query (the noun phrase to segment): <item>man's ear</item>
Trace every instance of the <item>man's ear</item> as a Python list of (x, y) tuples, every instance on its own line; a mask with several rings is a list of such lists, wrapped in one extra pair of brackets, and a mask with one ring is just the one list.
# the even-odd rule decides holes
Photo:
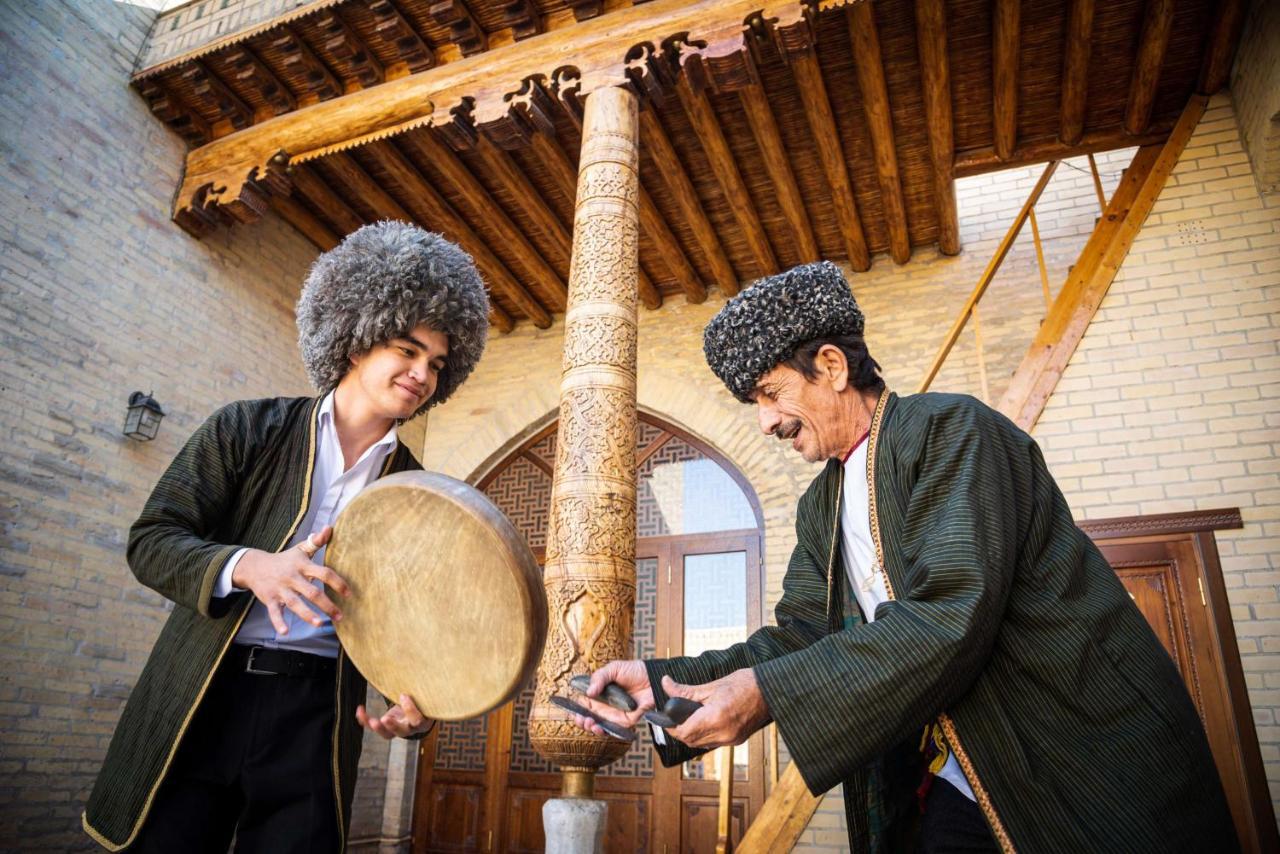
[(844, 353), (836, 346), (829, 344), (823, 344), (815, 356), (815, 366), (820, 376), (825, 378), (837, 393), (842, 392), (849, 387), (849, 372), (847, 360)]

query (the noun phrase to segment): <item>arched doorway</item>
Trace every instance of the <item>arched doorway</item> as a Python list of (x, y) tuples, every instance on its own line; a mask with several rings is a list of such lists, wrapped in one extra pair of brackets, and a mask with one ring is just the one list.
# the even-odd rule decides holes
[[(637, 587), (634, 653), (638, 658), (690, 655), (741, 641), (760, 625), (762, 613), (762, 517), (755, 495), (741, 475), (714, 450), (677, 428), (642, 411), (637, 430)], [(511, 704), (481, 719), (440, 724), (420, 748), (413, 832), (414, 852), (542, 851), (541, 804), (559, 791), (559, 774), (530, 745), (526, 726), (533, 693), (531, 685)], [(610, 801), (607, 851), (708, 852), (715, 850), (719, 773), (713, 755), (671, 770), (660, 767), (646, 729), (627, 756), (602, 770), (596, 784), (597, 796)], [(543, 562), (558, 425), (551, 423), (512, 452), (477, 484), (513, 521)], [(764, 739), (759, 733), (734, 752), (734, 797), (730, 835), (738, 840), (764, 798)]]

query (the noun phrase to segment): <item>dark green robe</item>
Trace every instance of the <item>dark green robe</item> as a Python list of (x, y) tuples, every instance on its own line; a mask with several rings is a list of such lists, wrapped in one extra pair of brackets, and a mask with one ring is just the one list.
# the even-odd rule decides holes
[[(1009, 420), (971, 397), (936, 394), (900, 398), (886, 391), (873, 421), (868, 460), (872, 529), (894, 599), (878, 606), (875, 621), (842, 627), (848, 581), (841, 560), (839, 520), (844, 466), (832, 459), (798, 503), (797, 544), (787, 570), (774, 625), (757, 630), (744, 644), (700, 656), (647, 662), (657, 701), (665, 702), (660, 676), (701, 684), (751, 666), (782, 737), (809, 789), (817, 795), (843, 782), (851, 849), (855, 851), (893, 850), (901, 823), (915, 814), (910, 802), (920, 771), (918, 748), (923, 727), (939, 720), (1001, 847), (1026, 851), (1218, 852), (1238, 848), (1232, 821), (1199, 717), (1171, 660), (1099, 551), (1077, 527), (1033, 440)], [(696, 753), (678, 741), (658, 750), (665, 764), (675, 764)]]
[[(254, 600), (248, 592), (217, 599), (210, 597), (216, 580), (227, 559), (242, 546), (275, 552), (287, 544), (305, 515), (309, 503), (319, 405), (316, 397), (235, 402), (215, 412), (191, 437), (158, 482), (130, 534), (127, 552), (128, 564), (140, 582), (176, 603), (126, 704), (84, 812), (83, 825), (92, 838), (111, 851), (132, 843), (217, 667)], [(332, 747), (339, 826), (345, 840), (363, 735), (353, 713), (366, 696), (366, 681), (340, 651), (335, 702), (337, 715)], [(421, 468), (406, 447), (398, 442), (380, 474)]]

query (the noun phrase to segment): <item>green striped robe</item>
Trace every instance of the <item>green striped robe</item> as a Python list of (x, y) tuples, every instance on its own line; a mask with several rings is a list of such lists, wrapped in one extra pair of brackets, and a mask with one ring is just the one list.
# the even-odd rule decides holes
[[(133, 842), (212, 676), (254, 599), (248, 592), (216, 600), (210, 597), (216, 579), (227, 559), (241, 546), (276, 552), (285, 546), (304, 517), (309, 502), (319, 402), (315, 397), (241, 401), (221, 408), (198, 428), (161, 477), (129, 535), (127, 563), (140, 582), (176, 603), (124, 708), (82, 819), (86, 832), (108, 850), (117, 850)], [(340, 652), (336, 697), (337, 722), (332, 746), (339, 825), (345, 839), (362, 738), (353, 710), (365, 699), (366, 681)], [(398, 442), (381, 474), (421, 468), (406, 447)]]
[[(842, 628), (848, 582), (841, 561), (839, 521), (843, 466), (832, 459), (799, 501), (796, 545), (772, 625), (725, 651), (646, 663), (658, 704), (665, 702), (660, 676), (698, 685), (751, 666), (770, 711), (809, 789), (817, 795), (843, 782), (851, 849), (855, 851), (895, 850), (903, 841), (901, 817), (915, 816), (909, 800), (921, 773), (917, 747), (923, 726), (940, 721), (999, 843), (1008, 851), (1219, 852), (1238, 848), (1226, 801), (1199, 718), (1173, 663), (1096, 547), (1077, 527), (1033, 440), (1006, 418), (968, 396), (929, 394), (901, 398), (885, 392), (873, 422), (868, 461), (873, 532), (895, 598), (878, 606), (875, 621)], [(697, 753), (674, 740), (659, 755), (670, 766)]]

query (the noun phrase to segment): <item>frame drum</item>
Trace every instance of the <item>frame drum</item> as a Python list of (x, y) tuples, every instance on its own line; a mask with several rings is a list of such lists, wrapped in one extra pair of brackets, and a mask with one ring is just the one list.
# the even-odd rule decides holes
[(376, 689), (394, 702), (402, 694), (408, 694), (424, 715), (441, 720), (458, 720), (482, 715), (513, 698), (534, 674), (547, 634), (547, 608), (540, 570), (532, 552), (509, 520), (479, 491), (463, 482), (438, 473), (411, 470), (381, 478), (356, 496), (337, 518), (325, 563), (350, 584), (351, 595), (346, 599), (330, 594), (344, 615), (334, 626), (347, 656)]

